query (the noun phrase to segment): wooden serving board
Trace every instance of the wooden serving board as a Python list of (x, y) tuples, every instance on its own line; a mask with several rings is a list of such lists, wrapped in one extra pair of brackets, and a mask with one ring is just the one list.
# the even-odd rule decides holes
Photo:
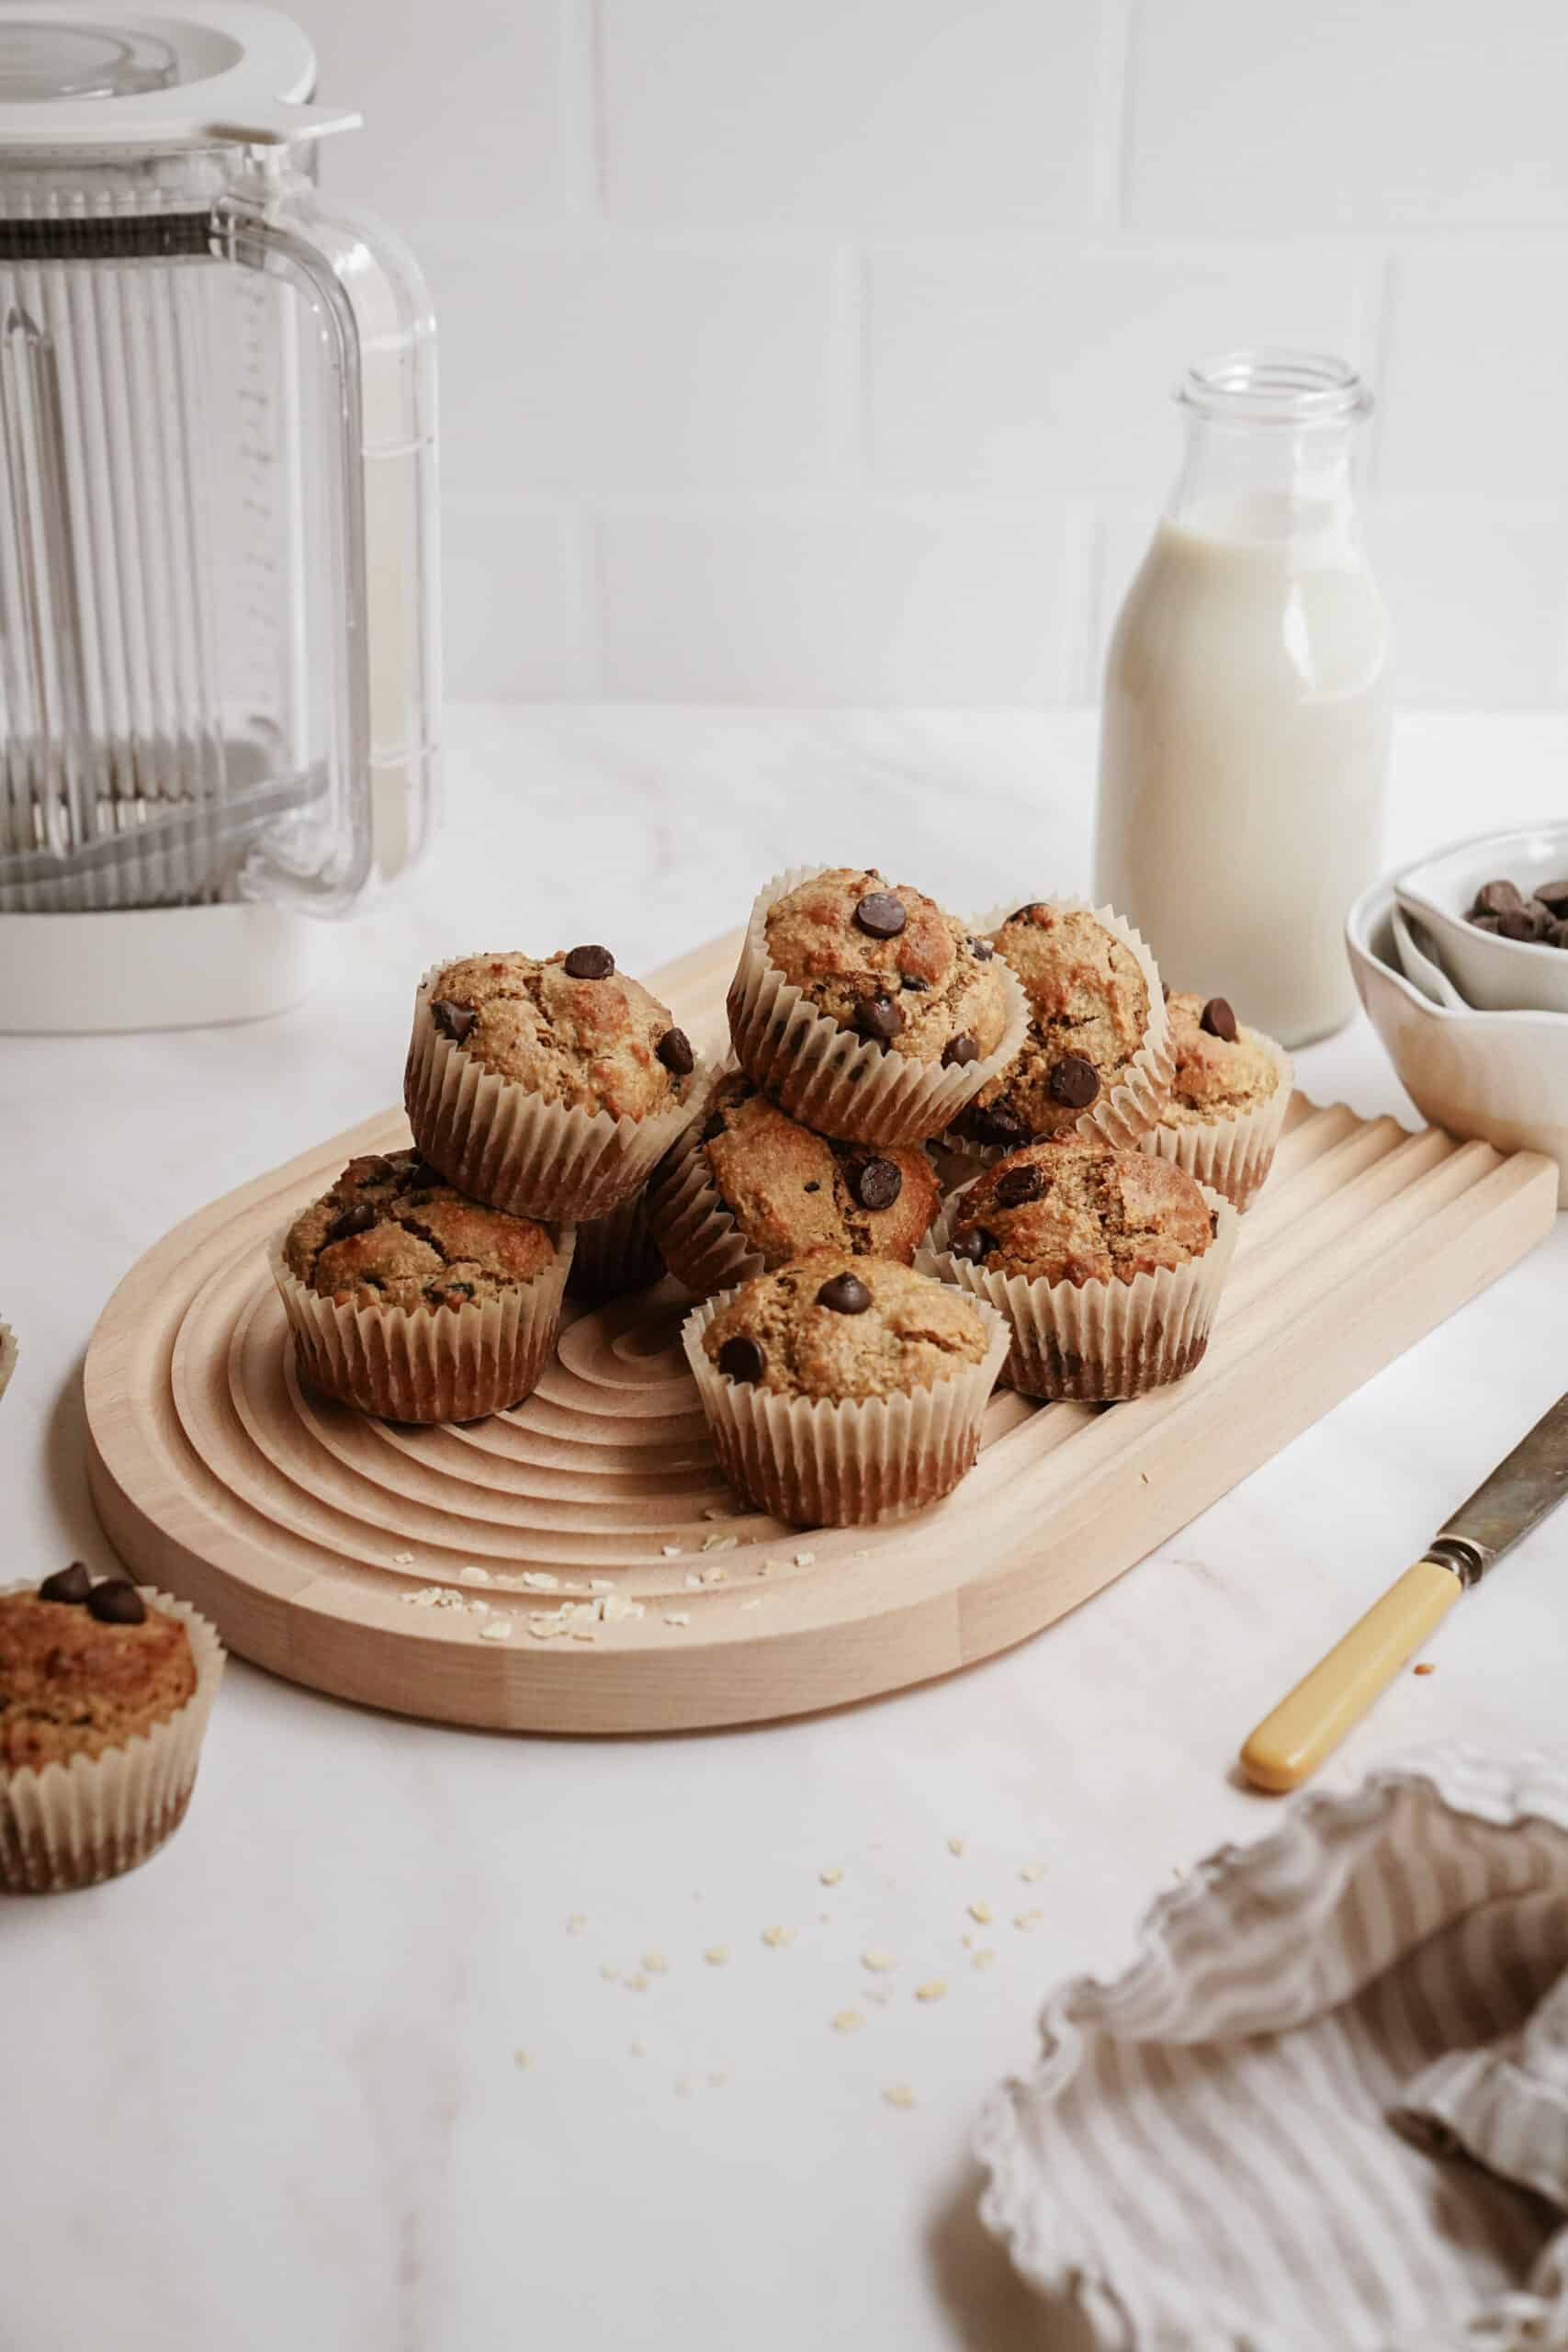
[[(1130, 1566), (1534, 1246), (1553, 1223), (1558, 1176), (1551, 1162), (1297, 1099), (1270, 1182), (1248, 1217), (1206, 1361), (1177, 1386), (1107, 1409), (993, 1397), (980, 1462), (953, 1498), (896, 1527), (800, 1533), (740, 1510), (718, 1474), (678, 1340), (684, 1306), (674, 1283), (572, 1320), (541, 1389), (516, 1411), (469, 1427), (415, 1430), (369, 1420), (299, 1388), (264, 1243), (356, 1152), (407, 1146), (401, 1117), (378, 1117), (244, 1187), (178, 1227), (130, 1273), (104, 1311), (85, 1374), (92, 1491), (108, 1538), (135, 1572), (199, 1606), (240, 1656), (313, 1688), (411, 1714), (490, 1728), (601, 1734), (708, 1727), (791, 1715), (881, 1693), (960, 1668), (1033, 1634)], [(668, 967), (653, 983), (689, 1030), (716, 1032), (737, 943), (730, 937)], [(590, 1577), (644, 1611), (558, 1634), (533, 1624), (565, 1600), (588, 1600)], [(464, 1590), (491, 1612), (407, 1604), (408, 1594), (436, 1584)], [(510, 1589), (465, 1572), (560, 1580), (554, 1589)], [(481, 1625), (510, 1616), (510, 1638), (484, 1638)]]

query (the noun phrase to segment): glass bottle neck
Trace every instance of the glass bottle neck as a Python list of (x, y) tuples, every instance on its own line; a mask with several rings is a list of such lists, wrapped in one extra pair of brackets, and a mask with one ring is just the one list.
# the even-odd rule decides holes
[(1199, 514), (1223, 518), (1224, 537), (1275, 539), (1303, 536), (1349, 538), (1355, 528), (1353, 453), (1355, 427), (1371, 405), (1365, 388), (1345, 363), (1311, 355), (1247, 352), (1232, 354), (1190, 371), (1179, 394), (1188, 424), (1187, 454), (1167, 505), (1168, 519), (1188, 523)]

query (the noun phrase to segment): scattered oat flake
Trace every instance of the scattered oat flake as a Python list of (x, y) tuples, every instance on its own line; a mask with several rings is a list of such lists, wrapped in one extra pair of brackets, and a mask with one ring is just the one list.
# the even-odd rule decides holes
[(818, 1874), (820, 1883), (829, 1886), (838, 1885), (843, 1878), (843, 1871), (841, 1866), (832, 1865), (820, 1868)]
[(898, 2109), (913, 2109), (917, 2103), (916, 2094), (912, 2086), (903, 2082), (896, 2082), (886, 2086), (882, 2094), (885, 2103)]
[(629, 2046), (628, 2053), (635, 2058), (642, 2058), (647, 2054), (645, 2046), (639, 2041), (634, 2041)]
[(510, 1640), (513, 1630), (513, 1621), (508, 1617), (492, 1617), (479, 1628), (479, 1638), (495, 1642)]
[(605, 1962), (601, 1964), (600, 1974), (605, 1981), (613, 1983), (618, 1980), (621, 1973), (619, 1968), (615, 1962)]
[(691, 1615), (689, 1611), (665, 1611), (663, 1623), (673, 1627), (687, 1627), (691, 1622)]
[(965, 1840), (961, 1837), (954, 1836), (947, 1838), (947, 1849), (953, 1857), (962, 1858), (965, 1851)]
[(961, 1943), (965, 1950), (973, 1949), (975, 1941), (973, 1935), (966, 1930), (961, 1937)]
[(408, 1566), (412, 1565), (415, 1555), (411, 1551), (404, 1551), (392, 1555), (392, 1565)]
[(716, 2088), (724, 2086), (729, 2079), (728, 2069), (719, 2069), (709, 2073), (707, 2079), (709, 2086)]
[(589, 1577), (586, 1589), (592, 1594), (603, 1594), (614, 1591), (615, 1588), (613, 1580), (602, 1577)]
[(579, 1936), (585, 1930), (587, 1924), (586, 1915), (580, 1912), (574, 1912), (568, 1917), (566, 1923), (566, 1931), (569, 1936)]
[(541, 1571), (523, 1571), (519, 1581), (525, 1589), (544, 1591), (559, 1589), (559, 1578), (552, 1573)]
[(683, 1589), (690, 1590), (700, 1589), (704, 1581), (703, 1577), (695, 1572), (687, 1572), (683, 1578)]
[(761, 1939), (766, 1946), (775, 1949), (791, 1945), (795, 1939), (795, 1931), (793, 1928), (778, 1925), (765, 1927), (761, 1934)]
[(1414, 1671), (1416, 1675), (1429, 1675), (1435, 1671), (1435, 1666), (1433, 1662), (1423, 1661), (1416, 1665)]
[(798, 1568), (806, 1568), (815, 1565), (816, 1554), (808, 1550), (799, 1550), (793, 1555), (794, 1565)]
[(836, 2013), (831, 2021), (833, 2030), (840, 2033), (845, 2033), (858, 2030), (866, 2022), (863, 2011), (853, 2007), (846, 2007)]
[(682, 2077), (677, 2079), (674, 2085), (674, 2089), (677, 2096), (685, 2097), (689, 2095), (693, 2086), (692, 2079), (688, 2077)]
[(974, 1901), (967, 1905), (968, 1914), (977, 1924), (987, 1925), (992, 1922), (994, 1916), (991, 1906), (986, 1901)]
[(479, 1564), (468, 1564), (459, 1568), (458, 1574), (461, 1581), (489, 1586), (493, 1580), (490, 1571)]
[(1045, 1875), (1045, 1866), (1043, 1861), (1033, 1860), (1021, 1867), (1018, 1872), (1019, 1880), (1027, 1883), (1038, 1883)]
[(523, 2048), (517, 2048), (513, 2053), (513, 2064), (519, 2070), (525, 2070), (528, 2068), (531, 2063), (528, 2052)]
[(897, 1956), (883, 1948), (872, 1947), (862, 1953), (862, 1964), (869, 1971), (879, 1973), (894, 1971), (898, 1965)]
[(1037, 1907), (1014, 1916), (1013, 1923), (1016, 1928), (1027, 1931), (1041, 1922), (1044, 1916), (1043, 1911)]
[(647, 1988), (648, 1981), (647, 1975), (638, 1970), (626, 1976), (624, 1981), (626, 1989), (640, 1991)]
[(739, 1539), (733, 1536), (722, 1536), (711, 1535), (704, 1539), (699, 1548), (705, 1554), (734, 1551), (739, 1548)]
[(706, 1948), (704, 1954), (705, 1962), (711, 1966), (720, 1966), (728, 1963), (731, 1956), (731, 1950), (728, 1944), (716, 1943)]
[(642, 1955), (642, 1968), (650, 1975), (660, 1975), (669, 1973), (670, 1963), (667, 1957), (660, 1951), (653, 1951)]
[(725, 1584), (728, 1580), (728, 1572), (724, 1567), (715, 1566), (701, 1572), (700, 1584), (704, 1587), (716, 1587)]
[(975, 1951), (972, 1958), (972, 1966), (976, 1969), (982, 1969), (990, 1966), (997, 1957), (994, 1949), (987, 1947)]
[(681, 1555), (682, 1548), (679, 1544), (668, 1544), (661, 1546), (661, 1556), (667, 1559), (674, 1558)]
[(709, 1506), (703, 1509), (699, 1516), (705, 1521), (721, 1521), (732, 1515), (727, 1509), (722, 1507)]
[(934, 1979), (917, 1986), (915, 1996), (917, 2001), (929, 2004), (945, 1998), (949, 1988), (945, 1980)]

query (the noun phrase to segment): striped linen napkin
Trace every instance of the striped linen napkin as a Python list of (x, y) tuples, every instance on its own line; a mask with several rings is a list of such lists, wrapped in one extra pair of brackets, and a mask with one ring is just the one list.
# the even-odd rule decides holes
[(976, 2148), (988, 2175), (981, 2216), (1059, 2316), (1075, 2315), (1075, 2342), (1126, 2352), (1568, 2352), (1568, 1752), (1446, 1746), (1378, 1770), (1352, 1795), (1309, 1794), (1294, 1802), (1280, 1832), (1247, 1849), (1221, 1849), (1151, 1909), (1134, 1965), (1113, 1984), (1077, 1979), (1046, 2004), (1034, 2071), (995, 2092), (979, 2120)]

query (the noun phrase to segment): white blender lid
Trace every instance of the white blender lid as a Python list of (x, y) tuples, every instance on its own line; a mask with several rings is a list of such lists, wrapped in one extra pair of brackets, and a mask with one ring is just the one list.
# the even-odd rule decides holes
[(308, 105), (317, 74), (314, 51), (303, 30), (277, 9), (222, 0), (191, 0), (175, 13), (117, 7), (112, 0), (0, 0), (0, 148), (163, 147), (223, 139), (269, 141), (312, 136), (357, 125), (357, 113)]

